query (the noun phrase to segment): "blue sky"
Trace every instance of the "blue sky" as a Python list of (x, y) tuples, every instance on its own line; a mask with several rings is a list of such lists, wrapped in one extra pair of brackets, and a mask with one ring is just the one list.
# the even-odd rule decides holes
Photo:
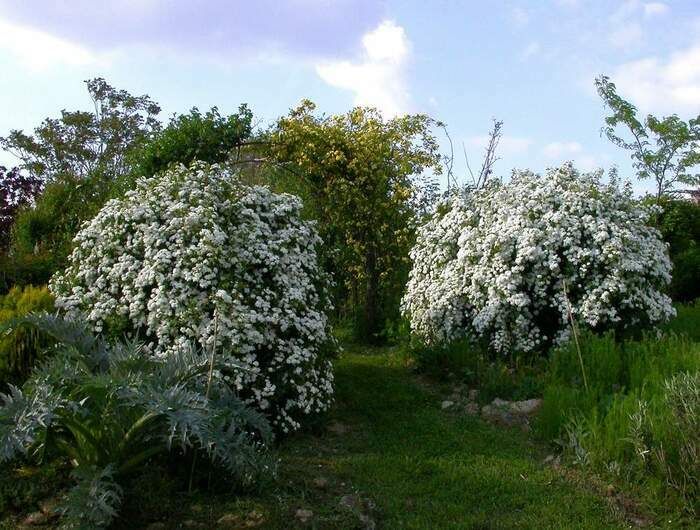
[[(223, 111), (234, 111), (241, 102), (248, 103), (264, 126), (304, 98), (311, 98), (324, 113), (343, 112), (355, 104), (375, 104), (388, 115), (423, 111), (446, 122), (455, 145), (457, 174), (464, 174), (462, 144), (476, 166), (492, 117), (505, 121), (496, 172), (507, 176), (513, 167), (539, 170), (572, 159), (581, 169), (618, 165), (623, 176), (633, 176), (628, 157), (599, 135), (605, 112), (592, 84), (596, 74), (610, 74), (622, 93), (646, 112), (694, 117), (700, 114), (700, 0), (645, 1), (641, 0), (433, 1), (308, 0), (208, 1), (155, 0), (53, 1), (0, 0), (0, 136), (15, 128), (30, 130), (46, 117), (58, 115), (61, 109), (90, 108), (82, 80), (98, 76), (135, 94), (147, 93), (163, 106), (163, 118), (196, 105), (203, 109), (216, 105)], [(0, 163), (13, 164), (10, 156), (0, 152)], [(638, 192), (651, 188), (647, 185), (637, 185)]]

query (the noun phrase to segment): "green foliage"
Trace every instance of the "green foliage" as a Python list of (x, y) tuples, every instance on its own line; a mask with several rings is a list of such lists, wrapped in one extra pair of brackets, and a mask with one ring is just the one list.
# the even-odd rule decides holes
[[(48, 498), (53, 498), (59, 490), (65, 486), (68, 479), (64, 463), (57, 461), (40, 466), (0, 464), (0, 514), (8, 514), (12, 512), (25, 512)], [(0, 520), (0, 527), (4, 527)]]
[(157, 133), (137, 149), (132, 156), (133, 165), (132, 176), (151, 176), (166, 169), (175, 162), (189, 167), (191, 163), (198, 160), (212, 164), (225, 162), (237, 154), (236, 150), (252, 134), (252, 111), (243, 103), (236, 113), (225, 117), (221, 116), (217, 107), (203, 114), (195, 107), (189, 113), (173, 117), (167, 127)]
[(685, 302), (692, 301), (700, 296), (700, 244), (700, 205), (688, 200), (681, 200), (665, 198), (660, 203), (663, 209), (657, 221), (664, 240), (669, 244), (669, 252), (673, 265), (671, 289), (671, 294), (675, 300)]
[(601, 336), (585, 335), (580, 343), (589, 389), (584, 389), (578, 355), (573, 344), (553, 351), (546, 377), (542, 408), (535, 422), (535, 432), (543, 439), (557, 441), (574, 461), (628, 484), (644, 485), (654, 505), (668, 502), (690, 511), (697, 510), (690, 498), (697, 493), (698, 469), (687, 462), (687, 452), (700, 449), (699, 429), (683, 424), (676, 409), (682, 406), (687, 418), (700, 416), (700, 400), (678, 394), (687, 391), (688, 385), (678, 390), (679, 381), (684, 378), (696, 379), (700, 373), (700, 345), (686, 337), (671, 334), (658, 339), (650, 337), (617, 343), (612, 335)]
[(207, 378), (210, 366), (207, 356), (192, 349), (186, 349), (163, 360), (156, 360), (135, 343), (109, 343), (88, 331), (84, 324), (45, 314), (33, 314), (13, 322), (10, 326), (35, 325), (58, 342), (56, 355), (47, 361), (20, 390), (12, 386), (8, 395), (0, 395), (5, 404), (0, 409), (0, 462), (11, 460), (21, 455), (40, 463), (59, 458), (68, 458), (76, 468), (73, 475), (76, 485), (66, 498), (62, 511), (70, 524), (90, 527), (106, 525), (115, 517), (121, 501), (120, 478), (141, 469), (156, 455), (166, 453), (200, 453), (244, 484), (255, 482), (258, 475), (272, 471), (264, 450), (272, 435), (267, 421), (242, 403), (225, 381), (224, 376), (239, 368), (227, 361), (217, 361), (216, 370)]
[(636, 404), (636, 409), (630, 416), (631, 424), (629, 434), (636, 458), (635, 464), (644, 473), (656, 475), (681, 496), (688, 511), (695, 515), (700, 514), (700, 370), (692, 374), (682, 373), (665, 380), (661, 398), (649, 401), (641, 400)]
[(673, 264), (673, 273), (671, 285), (671, 295), (676, 300), (684, 302), (690, 302), (700, 297), (700, 246), (697, 245), (681, 252), (672, 258)]
[(544, 382), (545, 361), (541, 358), (519, 357), (511, 359), (491, 355), (485, 345), (476, 344), (466, 339), (462, 339), (445, 345), (426, 346), (417, 342), (411, 345), (410, 357), (415, 361), (417, 369), (421, 372), (443, 380), (455, 377), (461, 382), (472, 388), (479, 388), (479, 400), (485, 403), (497, 398), (514, 400), (529, 399), (541, 395)]
[[(700, 184), (700, 174), (693, 171), (700, 162), (700, 116), (685, 122), (675, 114), (661, 119), (651, 115), (643, 119), (637, 116), (636, 107), (618, 95), (615, 84), (606, 76), (600, 76), (595, 82), (598, 93), (612, 114), (605, 118), (606, 126), (603, 130), (612, 143), (631, 152), (632, 159), (640, 179), (652, 178), (656, 185), (656, 198), (659, 199), (673, 191), (678, 184), (693, 186)], [(619, 126), (625, 128), (630, 135), (626, 138), (617, 132)]]
[(14, 285), (46, 284), (55, 272), (65, 267), (68, 255), (72, 249), (72, 240), (83, 222), (92, 218), (112, 194), (113, 184), (110, 180), (97, 176), (82, 178), (66, 176), (49, 184), (33, 206), (21, 209), (15, 220), (9, 252), (0, 257), (0, 292), (5, 292)]
[[(0, 389), (4, 388), (7, 383), (20, 384), (29, 376), (30, 372), (41, 358), (50, 342), (38, 330), (32, 327), (21, 326), (15, 329), (11, 333), (0, 336)], [(0, 325), (34, 311), (52, 311), (54, 307), (54, 297), (46, 287), (34, 287), (30, 285), (24, 288), (13, 287), (6, 296), (0, 296)]]
[(66, 176), (78, 178), (100, 175), (110, 178), (125, 174), (128, 170), (127, 153), (161, 126), (156, 118), (161, 108), (147, 96), (133, 96), (126, 91), (113, 88), (103, 78), (95, 78), (85, 82), (95, 111), (62, 111), (60, 119), (48, 118), (34, 131), (34, 135), (28, 135), (20, 130), (12, 130), (8, 136), (0, 139), (0, 146), (18, 157), (22, 162), (21, 167), (33, 175), (49, 182)]
[(664, 331), (670, 333), (687, 336), (691, 340), (695, 342), (700, 342), (700, 327), (698, 324), (700, 321), (700, 302), (697, 301), (693, 304), (675, 304), (677, 316), (663, 327)]
[(418, 212), (424, 211), (435, 188), (421, 175), (427, 169), (440, 173), (437, 141), (430, 132), (433, 121), (425, 115), (414, 115), (385, 120), (376, 109), (357, 107), (346, 114), (327, 117), (314, 115), (315, 105), (309, 101), (305, 101), (287, 116), (280, 119), (270, 135), (270, 156), (279, 166), (277, 186), (302, 197), (309, 216), (318, 220), (321, 235), (326, 245), (326, 269), (334, 275), (338, 289), (335, 296), (337, 308), (355, 320), (356, 335), (363, 340), (377, 341), (384, 321), (397, 319), (399, 299), (408, 273), (408, 252), (412, 244)]

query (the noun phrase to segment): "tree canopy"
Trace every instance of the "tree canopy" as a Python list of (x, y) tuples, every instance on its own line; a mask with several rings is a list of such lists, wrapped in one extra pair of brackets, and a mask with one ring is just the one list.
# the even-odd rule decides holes
[[(595, 82), (597, 90), (611, 114), (605, 118), (606, 126), (602, 129), (608, 139), (616, 145), (631, 152), (634, 166), (640, 179), (653, 179), (656, 186), (656, 198), (673, 193), (678, 185), (697, 186), (700, 182), (700, 175), (697, 171), (697, 167), (700, 162), (700, 115), (685, 122), (675, 114), (662, 118), (658, 118), (650, 114), (643, 118), (639, 116), (635, 106), (618, 95), (616, 85), (606, 76), (599, 76)], [(626, 130), (626, 134), (619, 132), (620, 128)]]

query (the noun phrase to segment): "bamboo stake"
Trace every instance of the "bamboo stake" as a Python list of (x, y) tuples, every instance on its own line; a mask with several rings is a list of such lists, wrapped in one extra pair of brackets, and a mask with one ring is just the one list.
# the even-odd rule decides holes
[(573, 315), (571, 304), (568, 295), (567, 289), (566, 280), (563, 280), (563, 286), (565, 299), (567, 307), (567, 311), (574, 339), (575, 344), (577, 351), (581, 370), (583, 378), (584, 386), (587, 392), (589, 391), (586, 374), (582, 357), (578, 336), (577, 330)]

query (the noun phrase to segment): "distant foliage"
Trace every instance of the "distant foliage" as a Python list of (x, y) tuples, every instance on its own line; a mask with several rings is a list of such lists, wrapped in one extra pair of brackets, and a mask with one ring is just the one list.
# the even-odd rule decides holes
[(216, 106), (203, 115), (195, 106), (189, 113), (173, 117), (168, 125), (140, 147), (133, 155), (134, 166), (132, 173), (137, 177), (144, 176), (148, 177), (164, 170), (174, 164), (182, 164), (188, 166), (195, 161), (201, 161), (213, 164), (225, 162), (236, 155), (241, 143), (250, 137), (252, 130), (252, 111), (244, 104), (239, 107), (237, 113), (227, 116), (221, 116)]
[(17, 168), (8, 169), (0, 165), (0, 250), (6, 249), (10, 239), (10, 232), (18, 210), (23, 206), (31, 204), (42, 189), (42, 181), (34, 176), (24, 174)]
[(652, 211), (633, 200), (630, 189), (620, 190), (616, 183), (602, 184), (599, 173), (581, 175), (570, 163), (540, 176), (527, 171), (515, 172), (509, 184), (492, 183), (480, 190), (457, 194), (439, 208), (431, 220), (420, 229), (417, 242), (411, 254), (413, 264), (402, 309), (410, 319), (412, 331), (428, 343), (446, 343), (463, 337), (486, 340), (492, 350), (503, 354), (539, 351), (568, 339), (569, 333), (565, 287), (571, 302), (573, 314), (580, 325), (599, 330), (663, 322), (675, 313), (670, 298), (664, 293), (670, 281), (670, 263), (665, 246), (656, 230), (647, 225)]
[(0, 292), (6, 292), (11, 286), (47, 283), (50, 275), (64, 267), (66, 258), (72, 248), (71, 242), (82, 222), (91, 218), (130, 173), (131, 167), (130, 153), (161, 127), (156, 118), (161, 109), (147, 96), (134, 96), (125, 91), (113, 88), (101, 77), (85, 82), (95, 110), (87, 111), (62, 111), (61, 118), (47, 118), (30, 135), (16, 129), (0, 140), (0, 147), (19, 157), (22, 178), (33, 191), (40, 184), (47, 187), (40, 195), (19, 202), (26, 206), (12, 209), (11, 218), (2, 217), (2, 243), (9, 246), (8, 252), (0, 256)]
[(250, 484), (262, 475), (273, 473), (272, 461), (265, 454), (272, 432), (264, 417), (246, 407), (236, 396), (236, 390), (226, 382), (223, 375), (239, 367), (230, 357), (213, 356), (215, 369), (209, 379), (211, 357), (191, 348), (182, 348), (161, 360), (149, 355), (136, 342), (108, 343), (88, 330), (84, 320), (76, 322), (45, 314), (34, 314), (17, 321), (14, 325), (33, 325), (56, 340), (56, 354), (38, 370), (22, 389), (12, 386), (9, 393), (0, 395), (0, 464), (23, 456), (33, 463), (47, 463), (57, 459), (68, 459), (75, 468), (72, 474), (75, 484), (58, 508), (67, 527), (92, 528), (106, 526), (117, 516), (123, 494), (120, 482), (124, 477), (142, 470), (156, 455), (171, 453), (179, 454), (198, 452), (242, 484)]
[(265, 188), (243, 186), (234, 175), (214, 166), (198, 163), (188, 169), (181, 165), (152, 178), (138, 180), (136, 188), (120, 200), (112, 200), (78, 233), (68, 269), (54, 278), (50, 286), (57, 296), (57, 306), (77, 317), (83, 313), (96, 331), (120, 335), (128, 332), (145, 341), (149, 351), (160, 357), (172, 355), (194, 341), (207, 350), (214, 345), (241, 365), (230, 378), (245, 400), (269, 414), (274, 424), (283, 430), (297, 429), (305, 416), (328, 408), (333, 391), (330, 357), (335, 349), (326, 314), (325, 276), (318, 266), (317, 247), (321, 242), (313, 224), (300, 219), (301, 202), (294, 196), (274, 194)]
[(82, 223), (92, 218), (110, 196), (112, 188), (110, 182), (101, 177), (78, 178), (66, 176), (58, 181), (49, 183), (31, 208), (23, 208), (17, 213), (12, 231), (11, 243), (8, 252), (0, 258), (0, 288), (5, 291), (14, 285), (46, 284), (53, 273), (64, 268), (72, 248), (72, 241)]
[(127, 153), (161, 126), (156, 117), (161, 109), (147, 96), (134, 96), (123, 90), (117, 90), (100, 77), (86, 81), (88, 92), (94, 107), (94, 111), (63, 111), (60, 118), (48, 118), (29, 135), (20, 130), (12, 130), (8, 136), (0, 139), (0, 146), (21, 159), (21, 168), (43, 181), (49, 181), (68, 176), (81, 178), (98, 175), (114, 178), (128, 172)]
[(688, 200), (665, 199), (660, 203), (663, 211), (656, 220), (664, 240), (669, 244), (669, 253), (673, 264), (671, 290), (671, 294), (674, 300), (685, 302), (693, 301), (700, 296), (700, 205)]
[(278, 121), (269, 138), (271, 159), (281, 168), (277, 179), (284, 180), (285, 188), (302, 197), (309, 217), (319, 220), (319, 229), (325, 243), (324, 259), (326, 270), (334, 275), (337, 287), (335, 299), (341, 308), (348, 308), (354, 321), (357, 339), (373, 342), (378, 340), (387, 320), (397, 319), (400, 295), (406, 280), (409, 250), (412, 244), (419, 215), (427, 209), (434, 197), (435, 183), (427, 176), (429, 170), (440, 173), (438, 144), (431, 132), (432, 121), (427, 115), (408, 115), (387, 120), (374, 108), (358, 107), (345, 114), (332, 116), (316, 115), (313, 102), (306, 101)]
[[(0, 334), (0, 390), (8, 383), (19, 384), (23, 383), (44, 353), (46, 347), (50, 341), (35, 328), (26, 326), (19, 326), (10, 332)], [(0, 329), (8, 322), (36, 311), (54, 311), (54, 297), (46, 287), (34, 287), (30, 285), (24, 288), (13, 287), (6, 296), (0, 296)]]

